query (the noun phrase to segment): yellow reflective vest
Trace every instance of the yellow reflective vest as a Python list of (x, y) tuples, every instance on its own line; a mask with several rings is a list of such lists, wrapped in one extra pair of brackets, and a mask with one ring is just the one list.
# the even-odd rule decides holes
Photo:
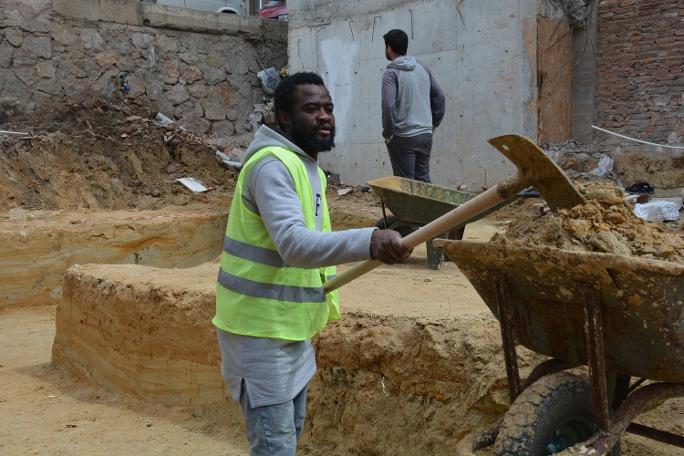
[[(279, 147), (268, 147), (258, 151), (247, 162), (240, 173), (232, 202), (228, 220), (217, 286), (216, 315), (211, 322), (221, 330), (240, 335), (297, 341), (309, 339), (324, 328), (328, 320), (340, 319), (338, 292), (324, 293), (323, 284), (335, 274), (335, 267), (313, 268), (294, 267), (287, 264), (277, 251), (260, 215), (249, 209), (242, 199), (245, 180), (255, 165), (266, 156), (274, 156), (282, 162), (292, 176), (302, 207), (302, 211), (307, 228), (316, 230), (314, 198), (306, 168), (295, 152)], [(324, 172), (319, 168), (322, 198), (322, 232), (330, 232), (331, 228), (325, 191), (327, 181)]]

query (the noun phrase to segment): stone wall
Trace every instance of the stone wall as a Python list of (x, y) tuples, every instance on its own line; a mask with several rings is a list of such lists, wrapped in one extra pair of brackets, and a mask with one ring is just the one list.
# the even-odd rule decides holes
[[(94, 97), (121, 97), (132, 103), (138, 103), (177, 119), (184, 126), (192, 131), (223, 138), (249, 130), (248, 116), (262, 99), (263, 93), (256, 73), (263, 67), (280, 67), (286, 63), (286, 26), (275, 21), (192, 12), (129, 0), (100, 0), (96, 2), (29, 0), (0, 0), (0, 126), (5, 125), (18, 115), (34, 115), (56, 103), (80, 103)], [(106, 20), (93, 21), (96, 16)]]
[(597, 79), (596, 100), (596, 121), (599, 126), (631, 136), (661, 143), (684, 143), (684, 72), (684, 7), (681, 0), (602, 0), (598, 7)]

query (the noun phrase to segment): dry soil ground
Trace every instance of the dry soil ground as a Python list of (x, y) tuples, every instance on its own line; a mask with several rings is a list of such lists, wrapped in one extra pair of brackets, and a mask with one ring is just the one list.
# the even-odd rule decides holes
[[(217, 410), (190, 410), (163, 407), (131, 400), (85, 383), (50, 362), (51, 347), (54, 334), (54, 307), (44, 307), (11, 310), (0, 314), (0, 372), (3, 387), (0, 391), (0, 455), (72, 455), (77, 454), (100, 455), (138, 454), (143, 455), (246, 454), (246, 447), (239, 425)], [(440, 271), (430, 271), (425, 268), (424, 248), (420, 248), (407, 264), (391, 268), (384, 267), (362, 278), (344, 290), (346, 307), (350, 310), (362, 310), (383, 315), (402, 315), (430, 319), (447, 318), (451, 315), (466, 313), (488, 315), (488, 311), (468, 282), (453, 264), (447, 263)], [(675, 449), (629, 436), (623, 446), (625, 455), (639, 456), (674, 455), (683, 454)], [(681, 403), (668, 403), (651, 417), (650, 422), (681, 431), (684, 426)], [(497, 228), (489, 222), (481, 222), (465, 231), (468, 238), (488, 239)]]
[[(66, 106), (42, 123), (31, 118), (35, 136), (19, 140), (3, 140), (0, 167), (0, 209), (93, 210), (121, 209), (131, 211), (164, 208), (164, 213), (177, 211), (172, 207), (198, 203), (223, 210), (232, 191), (235, 173), (223, 169), (215, 159), (213, 149), (178, 131), (159, 128), (144, 119), (150, 114), (96, 102), (88, 112)], [(34, 301), (34, 307), (0, 311), (0, 455), (164, 455), (247, 454), (240, 424), (219, 409), (191, 410), (172, 408), (131, 400), (84, 382), (51, 362), (51, 349), (55, 331), (55, 307)], [(462, 313), (491, 319), (490, 313), (463, 275), (449, 262), (439, 272), (425, 269), (425, 248), (419, 248), (407, 264), (375, 271), (344, 288), (344, 302), (348, 310), (396, 316), (443, 320)], [(370, 196), (354, 194), (350, 197), (333, 197), (331, 206), (351, 208), (342, 215), (348, 225), (370, 222), (379, 216)], [(656, 424), (681, 433), (684, 429), (683, 401), (669, 403), (648, 417), (647, 424)], [(623, 454), (632, 456), (681, 455), (682, 451), (629, 436), (623, 446)], [(466, 230), (466, 238), (486, 240), (498, 229), (493, 222), (507, 219), (506, 212)], [(175, 182), (175, 177), (196, 176), (216, 189), (208, 194), (192, 195)]]

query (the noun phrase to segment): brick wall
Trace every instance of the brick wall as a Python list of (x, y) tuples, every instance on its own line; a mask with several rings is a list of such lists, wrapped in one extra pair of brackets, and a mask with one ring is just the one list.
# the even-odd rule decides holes
[(631, 136), (663, 143), (684, 143), (684, 3), (680, 0), (601, 0), (598, 6), (598, 15), (596, 117), (597, 125)]

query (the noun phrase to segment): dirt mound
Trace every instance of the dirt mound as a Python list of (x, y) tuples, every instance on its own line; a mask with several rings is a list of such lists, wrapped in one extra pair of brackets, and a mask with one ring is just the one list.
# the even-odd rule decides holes
[[(301, 451), (306, 454), (383, 454), (404, 455), (423, 454), (448, 455), (464, 435), (495, 421), (507, 408), (507, 392), (497, 322), (483, 309), (444, 320), (373, 314), (361, 311), (345, 312), (343, 320), (333, 324), (316, 339), (318, 373), (309, 390), (308, 417)], [(78, 377), (87, 377), (107, 388), (153, 402), (177, 406), (203, 406), (218, 402), (225, 408), (225, 390), (220, 376), (219, 355), (211, 319), (215, 305), (214, 288), (217, 264), (211, 263), (185, 270), (161, 269), (135, 265), (82, 265), (73, 267), (66, 273), (64, 298), (57, 311), (53, 360), (66, 367)], [(525, 373), (538, 357), (520, 348), (520, 366)], [(365, 290), (367, 308), (379, 308), (377, 297)], [(237, 407), (231, 406), (228, 413), (239, 414)]]
[[(157, 125), (148, 117), (152, 114), (140, 107), (122, 106), (96, 100), (87, 106), (69, 105), (48, 115), (38, 116), (31, 130), (36, 133), (23, 137), (0, 136), (0, 190), (5, 196), (0, 202), (0, 211), (19, 207), (26, 209), (124, 209), (128, 208), (155, 209), (170, 205), (185, 205), (191, 202), (215, 203), (225, 205), (225, 198), (234, 188), (236, 173), (223, 167), (215, 156), (215, 149), (201, 139), (187, 132)], [(180, 177), (196, 177), (215, 190), (196, 195), (175, 181)]]
[(684, 240), (679, 236), (668, 231), (660, 225), (644, 221), (634, 215), (632, 206), (625, 200), (623, 190), (606, 183), (592, 183), (582, 188), (588, 202), (570, 209), (563, 209), (554, 214), (534, 217), (523, 217), (513, 220), (505, 234), (495, 234), (491, 242), (524, 246), (551, 246), (566, 250), (600, 252), (644, 257), (670, 261), (684, 262)]

